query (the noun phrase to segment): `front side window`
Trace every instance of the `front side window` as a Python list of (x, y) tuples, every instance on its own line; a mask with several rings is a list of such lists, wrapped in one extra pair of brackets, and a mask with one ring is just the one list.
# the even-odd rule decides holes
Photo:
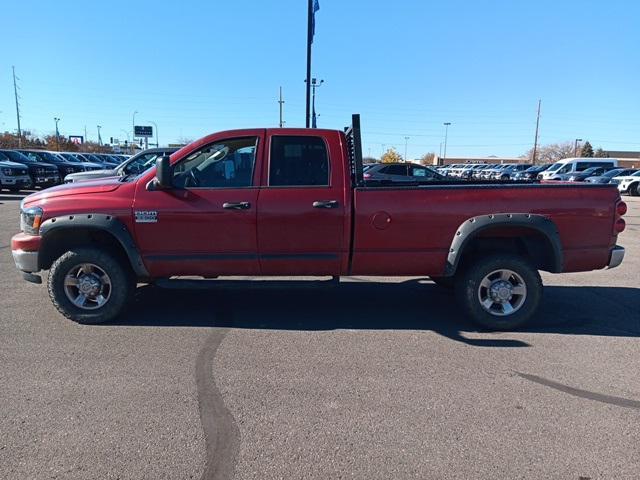
[(274, 136), (271, 140), (269, 175), (269, 186), (329, 186), (329, 161), (327, 149), (324, 141), (321, 137), (309, 136)]
[(175, 165), (173, 172), (173, 185), (179, 188), (237, 188), (248, 187), (253, 184), (253, 176), (258, 138), (256, 137), (246, 137), (220, 141), (210, 144), (203, 148), (192, 153)]
[(412, 166), (411, 169), (411, 176), (420, 177), (430, 178), (434, 176), (432, 171), (429, 169), (424, 167)]

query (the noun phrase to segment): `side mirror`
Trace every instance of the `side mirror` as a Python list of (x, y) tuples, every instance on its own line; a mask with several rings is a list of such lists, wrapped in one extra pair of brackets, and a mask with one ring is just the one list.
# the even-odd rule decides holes
[(172, 188), (172, 183), (170, 161), (170, 157), (166, 155), (163, 155), (156, 160), (156, 186), (161, 189), (168, 189)]

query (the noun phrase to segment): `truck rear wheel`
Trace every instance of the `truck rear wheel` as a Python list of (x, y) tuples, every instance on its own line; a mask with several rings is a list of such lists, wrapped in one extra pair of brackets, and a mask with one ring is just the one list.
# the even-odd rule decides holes
[(135, 289), (135, 280), (132, 273), (116, 257), (102, 250), (94, 248), (78, 248), (65, 253), (54, 262), (49, 273), (48, 282), (48, 289), (50, 297), (55, 307), (66, 317), (78, 323), (87, 324), (97, 324), (106, 322), (113, 319), (124, 309)]
[(460, 273), (456, 283), (456, 294), (466, 313), (474, 322), (484, 328), (491, 330), (510, 330), (518, 328), (525, 324), (537, 311), (542, 295), (542, 282), (538, 271), (525, 259), (516, 255), (504, 254), (496, 254), (482, 257)]

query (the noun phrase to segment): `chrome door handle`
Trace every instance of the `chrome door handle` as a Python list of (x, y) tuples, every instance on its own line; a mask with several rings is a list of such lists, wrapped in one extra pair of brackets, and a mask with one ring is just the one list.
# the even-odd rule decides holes
[(250, 209), (251, 205), (249, 202), (225, 202), (223, 205), (223, 209), (239, 210), (243, 210)]
[(316, 201), (312, 203), (313, 208), (322, 208), (327, 209), (336, 208), (339, 206), (338, 201), (334, 200), (330, 200), (332, 201)]

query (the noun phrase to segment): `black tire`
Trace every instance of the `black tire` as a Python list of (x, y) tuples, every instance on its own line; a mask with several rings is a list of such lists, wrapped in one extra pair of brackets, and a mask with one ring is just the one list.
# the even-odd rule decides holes
[(628, 189), (630, 196), (640, 196), (640, 192), (639, 187), (640, 187), (640, 183), (634, 183)]
[[(516, 329), (522, 326), (534, 316), (541, 301), (543, 289), (541, 278), (536, 268), (529, 263), (525, 258), (510, 254), (492, 254), (480, 258), (463, 270), (456, 278), (456, 295), (465, 312), (473, 322), (488, 330), (500, 330), (504, 331)], [(481, 293), (481, 283), (490, 273), (505, 269), (515, 272), (523, 282), (526, 289), (526, 295), (520, 306), (511, 314), (499, 316), (495, 313), (490, 313), (482, 306), (480, 298)], [(515, 303), (519, 297), (514, 295)]]
[[(120, 314), (132, 297), (135, 290), (135, 278), (128, 265), (124, 264), (113, 255), (100, 249), (87, 247), (74, 249), (65, 253), (54, 262), (50, 270), (48, 280), (48, 289), (50, 297), (54, 305), (61, 314), (75, 322), (83, 324), (98, 324), (108, 322)], [(95, 309), (87, 310), (73, 304), (65, 292), (64, 284), (66, 275), (75, 267), (84, 263), (90, 263), (100, 268), (110, 277), (110, 295), (105, 304)]]
[(453, 289), (455, 285), (455, 277), (430, 277), (430, 280), (438, 286), (447, 289)]

